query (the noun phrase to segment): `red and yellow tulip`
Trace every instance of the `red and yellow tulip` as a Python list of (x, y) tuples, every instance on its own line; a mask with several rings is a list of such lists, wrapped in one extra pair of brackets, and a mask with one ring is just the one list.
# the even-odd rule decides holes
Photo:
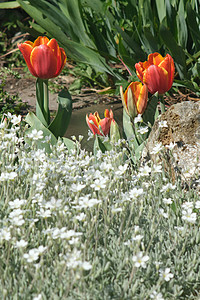
[(123, 93), (123, 89), (121, 86), (120, 90), (122, 101), (124, 107), (127, 113), (133, 118), (138, 114), (143, 114), (145, 110), (147, 105), (148, 95), (148, 90), (147, 85), (144, 84), (144, 85), (140, 82), (132, 82), (128, 87), (125, 92), (126, 93)]
[(174, 62), (171, 56), (168, 54), (164, 57), (158, 53), (153, 53), (148, 56), (148, 60), (144, 62), (140, 62), (135, 64), (136, 72), (139, 79), (145, 84), (146, 84), (150, 93), (153, 94), (156, 92), (160, 93), (158, 94), (163, 94), (169, 90), (172, 86), (174, 78), (174, 74), (175, 70)]
[(48, 79), (56, 77), (60, 74), (66, 62), (66, 55), (64, 49), (60, 48), (56, 40), (54, 39), (49, 40), (47, 37), (43, 37), (39, 36), (34, 42), (27, 41), (18, 45), (18, 47), (21, 52), (32, 75), (38, 78), (44, 79)]
[(110, 130), (111, 122), (114, 121), (113, 117), (113, 113), (111, 109), (110, 112), (107, 108), (104, 113), (105, 118), (103, 119), (100, 118), (98, 112), (93, 113), (95, 114), (90, 113), (89, 118), (87, 114), (86, 117), (86, 121), (89, 127), (95, 136), (96, 133), (97, 134), (103, 136), (104, 136), (108, 135)]

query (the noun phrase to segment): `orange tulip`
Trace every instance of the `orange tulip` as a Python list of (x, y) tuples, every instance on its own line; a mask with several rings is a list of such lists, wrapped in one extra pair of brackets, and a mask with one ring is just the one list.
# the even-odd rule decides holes
[(87, 114), (86, 117), (86, 121), (89, 127), (93, 133), (95, 136), (95, 134), (107, 136), (110, 130), (111, 122), (114, 121), (113, 117), (113, 113), (111, 109), (109, 113), (109, 111), (107, 108), (104, 113), (105, 118), (103, 119), (100, 118), (98, 112), (93, 113), (95, 114), (90, 113), (89, 118)]
[(172, 86), (174, 78), (174, 70), (175, 72), (174, 62), (171, 56), (168, 54), (164, 57), (163, 57), (158, 53), (153, 53), (148, 56), (148, 60), (144, 62), (140, 62), (135, 64), (136, 72), (139, 79), (145, 84), (146, 84), (150, 93), (153, 94), (157, 91), (160, 95), (168, 91)]
[(126, 93), (123, 93), (123, 89), (121, 86), (120, 90), (122, 101), (124, 107), (127, 113), (133, 118), (138, 114), (143, 114), (145, 110), (147, 105), (148, 95), (148, 90), (147, 85), (144, 84), (144, 85), (140, 82), (132, 82), (128, 87), (125, 92)]
[(32, 75), (39, 78), (44, 79), (49, 79), (58, 76), (61, 72), (66, 62), (66, 55), (64, 49), (60, 48), (56, 40), (54, 39), (49, 40), (47, 37), (43, 37), (39, 36), (34, 42), (27, 41), (18, 45), (18, 47), (21, 52)]

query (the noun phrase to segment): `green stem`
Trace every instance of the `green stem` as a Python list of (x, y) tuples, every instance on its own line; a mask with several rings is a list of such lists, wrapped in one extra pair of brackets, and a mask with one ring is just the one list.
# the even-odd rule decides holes
[(48, 78), (47, 80), (43, 80), (44, 96), (44, 116), (46, 121), (49, 126), (50, 123), (50, 119), (49, 104), (49, 99), (48, 84)]
[(160, 101), (161, 113), (164, 113), (165, 111), (165, 107), (163, 95), (159, 95)]

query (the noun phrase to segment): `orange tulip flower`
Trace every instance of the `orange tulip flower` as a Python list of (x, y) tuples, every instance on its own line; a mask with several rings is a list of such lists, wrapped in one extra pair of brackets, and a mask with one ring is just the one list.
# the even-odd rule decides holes
[(110, 112), (107, 108), (104, 113), (105, 118), (103, 119), (100, 118), (98, 112), (93, 113), (95, 114), (90, 113), (89, 118), (87, 114), (86, 117), (86, 121), (89, 127), (95, 136), (96, 133), (97, 134), (103, 136), (104, 136), (108, 135), (110, 130), (111, 122), (114, 121), (113, 117), (113, 113), (111, 109)]
[(125, 92), (126, 93), (123, 93), (123, 89), (121, 86), (120, 90), (122, 101), (124, 107), (128, 115), (129, 115), (133, 118), (138, 114), (143, 114), (145, 110), (147, 105), (148, 95), (148, 89), (146, 84), (143, 85), (141, 82), (132, 82), (128, 87)]
[(32, 75), (39, 78), (44, 79), (49, 79), (58, 76), (61, 72), (66, 62), (66, 55), (64, 49), (60, 48), (56, 40), (54, 39), (49, 40), (47, 37), (43, 37), (39, 36), (34, 42), (27, 41), (18, 45), (18, 47), (21, 52)]
[(163, 57), (158, 53), (153, 53), (148, 56), (148, 60), (144, 62), (140, 62), (135, 64), (136, 72), (139, 79), (145, 84), (146, 84), (150, 93), (153, 94), (156, 92), (160, 93), (158, 94), (163, 94), (169, 90), (172, 86), (174, 78), (174, 74), (175, 70), (174, 62), (171, 56), (168, 54), (164, 57)]

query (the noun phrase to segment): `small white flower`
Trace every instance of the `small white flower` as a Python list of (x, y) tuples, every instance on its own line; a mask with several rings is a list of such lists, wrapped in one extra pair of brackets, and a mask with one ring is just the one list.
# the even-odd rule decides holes
[(5, 227), (1, 229), (0, 230), (0, 242), (2, 242), (4, 240), (9, 241), (11, 238), (10, 228)]
[(143, 238), (143, 236), (139, 234), (139, 235), (134, 236), (132, 239), (134, 241), (141, 241)]
[(135, 199), (139, 197), (139, 196), (143, 194), (143, 189), (142, 188), (138, 189), (136, 188), (134, 188), (129, 191), (129, 195), (131, 199)]
[(41, 300), (42, 299), (42, 295), (40, 294), (36, 296), (32, 299), (35, 300)]
[(18, 248), (23, 248), (27, 246), (28, 242), (26, 242), (26, 241), (22, 239), (22, 240), (16, 242), (15, 247)]
[(171, 142), (169, 143), (171, 144), (164, 146), (170, 150), (173, 150), (176, 145), (176, 143)]
[(142, 123), (143, 121), (141, 114), (138, 114), (137, 117), (134, 118), (134, 122), (135, 124), (138, 123)]
[(172, 202), (173, 202), (171, 198), (163, 198), (163, 202), (168, 205), (172, 204)]
[(166, 281), (170, 281), (170, 279), (171, 279), (175, 276), (171, 273), (170, 272), (170, 268), (166, 268), (165, 270), (161, 270), (159, 271), (160, 273), (160, 277), (161, 277)]
[(145, 167), (140, 167), (139, 170), (139, 175), (138, 173), (139, 178), (141, 176), (148, 176), (150, 174), (151, 170), (151, 168), (147, 165), (143, 166)]
[(148, 126), (144, 126), (146, 127), (142, 127), (137, 130), (140, 134), (143, 134), (148, 133), (149, 129)]
[(21, 121), (21, 115), (18, 116), (14, 115), (13, 115), (11, 119), (11, 123), (13, 123), (13, 125), (16, 125), (20, 123)]
[(43, 139), (43, 131), (42, 130), (36, 131), (38, 130), (34, 129), (31, 131), (32, 132), (27, 135), (28, 137), (29, 138), (33, 140), (36, 140)]
[(158, 300), (164, 300), (164, 299), (161, 293), (156, 293), (158, 292), (154, 291), (153, 292), (150, 296), (151, 299)]
[(132, 259), (135, 264), (134, 263), (135, 267), (140, 268), (138, 267), (146, 268), (146, 263), (149, 259), (149, 256), (145, 255), (147, 256), (143, 256), (143, 253), (142, 252), (138, 252), (135, 256), (132, 257)]
[(161, 120), (158, 124), (160, 129), (161, 128), (166, 127), (167, 128), (168, 127), (167, 122), (166, 120)]
[(101, 189), (105, 189), (106, 187), (107, 179), (102, 178), (100, 179), (96, 179), (92, 185), (91, 183), (91, 188), (93, 188), (97, 191)]
[(183, 210), (182, 213), (182, 219), (190, 223), (194, 224), (196, 221), (196, 216), (197, 214), (192, 212), (192, 208), (188, 208), (187, 210)]
[(71, 191), (75, 192), (79, 192), (83, 189), (84, 189), (86, 185), (84, 184), (79, 183), (75, 184), (74, 183), (72, 184), (70, 190), (71, 188)]
[(199, 209), (200, 207), (200, 201), (196, 201), (195, 206), (196, 209)]
[(170, 192), (170, 191), (175, 189), (176, 187), (176, 185), (171, 185), (173, 184), (170, 183), (166, 184), (166, 185), (162, 187), (161, 192)]
[(150, 154), (154, 154), (155, 155), (159, 153), (163, 148), (163, 146), (161, 142), (159, 143), (157, 143), (154, 147), (152, 151), (151, 150)]
[(85, 261), (84, 261), (81, 266), (82, 266), (83, 269), (87, 271), (91, 269), (92, 267), (92, 266), (89, 262)]
[(153, 169), (153, 172), (157, 173), (161, 173), (163, 168), (162, 165), (155, 165)]
[(182, 204), (182, 208), (185, 210), (187, 210), (191, 208), (192, 210), (193, 206), (193, 202), (187, 201)]
[(29, 252), (24, 254), (23, 257), (28, 261), (26, 262), (30, 262), (30, 263), (35, 261), (38, 260), (39, 256), (39, 254), (37, 250), (38, 249), (32, 249), (30, 250), (29, 251)]
[(164, 213), (164, 209), (160, 208), (159, 211), (162, 216), (167, 219), (168, 217), (168, 215), (165, 211)]

